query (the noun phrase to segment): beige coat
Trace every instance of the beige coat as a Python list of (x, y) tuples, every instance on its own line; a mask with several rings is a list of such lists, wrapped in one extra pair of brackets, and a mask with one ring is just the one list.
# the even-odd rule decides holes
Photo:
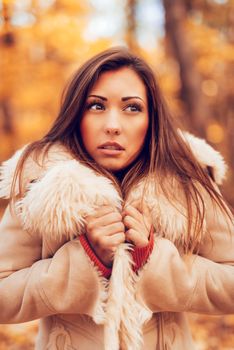
[[(131, 257), (126, 244), (121, 245), (116, 254), (111, 277), (109, 281), (103, 278), (89, 259), (79, 242), (77, 235), (84, 231), (84, 217), (97, 207), (105, 203), (110, 203), (121, 209), (121, 200), (111, 182), (73, 159), (62, 146), (55, 145), (41, 167), (31, 159), (27, 161), (23, 182), (25, 194), (22, 200), (17, 203), (16, 214), (11, 214), (7, 208), (0, 226), (0, 323), (18, 323), (40, 318), (39, 332), (36, 343), (36, 350), (139, 350), (143, 349), (152, 350), (193, 350), (193, 345), (186, 319), (186, 312), (213, 314), (234, 313), (234, 235), (232, 223), (228, 227), (224, 215), (201, 189), (206, 205), (205, 223), (200, 236), (200, 246), (199, 255), (185, 255), (183, 250), (186, 239), (186, 218), (185, 201), (176, 179), (168, 178), (168, 191), (172, 194), (169, 202), (163, 195), (158, 183), (156, 187), (156, 194), (149, 188), (145, 200), (151, 211), (155, 232), (155, 245), (149, 260), (137, 275), (131, 270)], [(225, 173), (225, 166), (221, 156), (203, 141), (187, 134), (183, 135), (203, 167), (211, 167), (217, 183), (221, 183)], [(0, 196), (9, 197), (13, 173), (21, 152), (20, 150), (13, 158), (3, 164), (1, 171)], [(144, 185), (143, 181), (133, 189), (127, 201), (140, 197)]]

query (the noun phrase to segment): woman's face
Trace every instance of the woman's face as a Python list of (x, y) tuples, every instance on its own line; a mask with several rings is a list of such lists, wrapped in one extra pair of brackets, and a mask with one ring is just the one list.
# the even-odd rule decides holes
[(102, 73), (90, 92), (87, 98), (85, 111), (82, 118), (80, 127), (82, 139), (85, 147), (90, 156), (99, 164), (110, 171), (117, 171), (125, 168), (135, 160), (142, 148), (149, 124), (148, 107), (146, 89), (143, 83), (136, 73), (129, 68), (125, 67), (115, 71), (110, 71)]

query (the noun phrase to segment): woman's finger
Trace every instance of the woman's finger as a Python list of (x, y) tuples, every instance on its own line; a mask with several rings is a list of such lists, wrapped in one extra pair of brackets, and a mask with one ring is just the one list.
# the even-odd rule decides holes
[(136, 220), (139, 221), (141, 217), (141, 215), (142, 215), (138, 209), (133, 206), (129, 204), (124, 207), (123, 213), (122, 213), (124, 217), (128, 215), (132, 217)]
[[(137, 209), (131, 205), (127, 205), (124, 210), (123, 214), (123, 218), (124, 217), (130, 216), (135, 219), (138, 224), (135, 225), (133, 222), (134, 227), (132, 228), (137, 227), (140, 229), (141, 226), (139, 225), (143, 225), (147, 230), (150, 230), (151, 224), (152, 222), (150, 213), (149, 208), (145, 205), (146, 206), (142, 207), (143, 211), (143, 214)], [(132, 226), (128, 226), (131, 227), (133, 227)]]
[(152, 224), (152, 218), (150, 210), (148, 206), (144, 201), (139, 200), (137, 201), (132, 202), (132, 206), (136, 206), (137, 210), (142, 214), (141, 217), (141, 221), (148, 230), (149, 230)]
[(108, 205), (109, 206), (105, 205), (104, 205), (99, 208), (95, 210), (95, 211), (92, 215), (92, 217), (98, 218), (110, 213), (113, 213), (118, 212), (116, 208), (112, 206)]
[(104, 215), (94, 219), (97, 225), (100, 226), (104, 227), (114, 223), (122, 222), (122, 215), (118, 212), (111, 212)]
[(122, 215), (118, 212), (110, 212), (108, 213), (103, 215), (99, 217), (95, 217), (89, 216), (86, 217), (86, 224), (89, 229), (95, 229), (95, 228), (108, 226), (111, 224), (115, 223), (122, 222)]
[(106, 249), (110, 249), (112, 246), (112, 248), (116, 247), (120, 244), (125, 242), (126, 236), (125, 238), (125, 233), (121, 232), (119, 232), (109, 236), (104, 236), (103, 238), (103, 242), (102, 242)]
[(133, 229), (130, 229), (125, 232), (126, 241), (133, 244), (138, 247), (143, 247), (147, 245), (148, 243), (148, 238), (142, 235), (137, 231)]
[(151, 219), (151, 212), (148, 206), (145, 202), (143, 202), (142, 207), (143, 215), (146, 216), (146, 217)]
[(140, 220), (137, 220), (133, 217), (129, 215), (125, 215), (127, 216), (124, 216), (123, 221), (124, 224), (127, 229), (131, 229), (130, 228), (137, 230), (141, 230), (141, 224)]
[(136, 199), (138, 200), (134, 200), (128, 203), (130, 205), (136, 209), (142, 214), (143, 212), (143, 201), (140, 199)]
[(96, 219), (109, 213), (114, 212), (114, 208), (113, 208), (110, 206), (102, 206), (102, 207), (96, 210), (90, 215), (86, 215), (85, 218), (86, 222), (92, 220)]
[(120, 222), (116, 222), (106, 226), (102, 227), (102, 234), (108, 237), (109, 237), (121, 232), (124, 234), (125, 230), (125, 227), (123, 222), (122, 221)]

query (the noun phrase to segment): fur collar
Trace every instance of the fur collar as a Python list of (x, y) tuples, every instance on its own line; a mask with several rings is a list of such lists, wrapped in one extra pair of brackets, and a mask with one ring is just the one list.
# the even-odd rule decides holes
[(195, 157), (202, 166), (204, 168), (211, 167), (214, 179), (214, 180), (218, 185), (222, 184), (226, 174), (227, 170), (227, 166), (221, 154), (209, 145), (205, 140), (198, 138), (191, 134), (187, 132), (180, 132), (180, 133), (184, 139), (191, 149)]

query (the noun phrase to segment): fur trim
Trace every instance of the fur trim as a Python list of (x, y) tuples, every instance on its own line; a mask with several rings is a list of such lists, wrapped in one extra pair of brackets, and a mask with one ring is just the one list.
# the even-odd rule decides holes
[[(128, 277), (125, 281), (126, 286), (125, 289), (125, 296), (121, 316), (121, 320), (120, 331), (121, 329), (120, 338), (120, 348), (131, 350), (138, 350), (142, 349), (143, 343), (143, 334), (142, 332), (143, 328), (143, 324), (149, 320), (152, 316), (151, 310), (147, 309), (137, 302), (136, 297), (136, 290), (135, 286), (139, 278), (132, 268), (132, 263), (129, 267)], [(134, 305), (134, 307), (131, 306)]]
[(98, 300), (92, 317), (95, 323), (100, 325), (104, 325), (105, 324), (107, 320), (106, 313), (106, 304), (108, 296), (108, 292), (109, 282), (106, 278), (103, 277), (101, 273), (98, 269), (96, 265), (89, 259), (92, 266), (98, 276), (99, 283), (100, 287), (100, 297)]
[(121, 210), (121, 199), (110, 180), (102, 176), (98, 176), (90, 169), (84, 166), (75, 160), (70, 160), (61, 162), (48, 170), (42, 179), (30, 185), (27, 194), (18, 204), (18, 209), (23, 225), (26, 230), (37, 232), (53, 239), (61, 239), (64, 235), (69, 239), (73, 238), (83, 231), (83, 225), (85, 221), (85, 216), (92, 214), (95, 208), (108, 203)]
[(210, 146), (205, 140), (198, 138), (191, 134), (187, 132), (181, 132), (181, 134), (183, 138), (189, 146), (191, 149), (194, 155), (200, 164), (204, 167), (210, 167), (213, 169), (214, 179), (217, 184), (222, 184), (222, 183), (225, 178), (227, 167), (223, 158), (220, 153)]
[(131, 259), (127, 251), (129, 245), (121, 244), (117, 249), (115, 256), (109, 287), (108, 295), (108, 299), (106, 308), (107, 312), (107, 319), (108, 321), (105, 326), (104, 331), (105, 346), (105, 350), (119, 350), (119, 334), (121, 318), (121, 314), (123, 305), (123, 299), (126, 303), (125, 297), (125, 293), (126, 279), (129, 275), (129, 270), (131, 267)]
[(152, 313), (141, 306), (136, 300), (135, 295), (135, 288), (137, 276), (133, 271), (132, 266), (133, 262), (129, 250), (133, 249), (127, 244), (122, 244), (117, 249), (115, 256), (109, 288), (108, 299), (106, 309), (107, 322), (104, 329), (105, 339), (105, 350), (118, 350), (121, 348), (131, 350), (140, 350), (142, 347), (142, 324), (151, 317)]
[[(126, 202), (138, 201), (140, 198), (144, 198), (144, 201), (150, 211), (153, 225), (157, 236), (162, 236), (172, 241), (177, 247), (186, 245), (188, 240), (187, 233), (187, 214), (186, 199), (182, 190), (177, 180), (173, 178), (168, 178), (168, 186), (166, 187), (168, 198), (165, 196), (160, 184), (155, 182), (155, 178), (148, 186), (144, 186), (144, 181), (140, 182), (131, 192)], [(203, 226), (203, 230), (200, 231), (200, 236), (196, 238), (202, 239), (204, 233), (206, 229), (206, 222), (204, 218)], [(191, 225), (196, 226), (196, 216)]]
[[(23, 152), (27, 146), (27, 145), (21, 149), (16, 152), (10, 159), (2, 163), (0, 167), (0, 198), (4, 198), (8, 199), (10, 197), (11, 189), (12, 184), (15, 171), (17, 165)], [(19, 182), (17, 179), (16, 185), (16, 189), (17, 193), (15, 194), (19, 194), (18, 193), (17, 189), (19, 189)]]

